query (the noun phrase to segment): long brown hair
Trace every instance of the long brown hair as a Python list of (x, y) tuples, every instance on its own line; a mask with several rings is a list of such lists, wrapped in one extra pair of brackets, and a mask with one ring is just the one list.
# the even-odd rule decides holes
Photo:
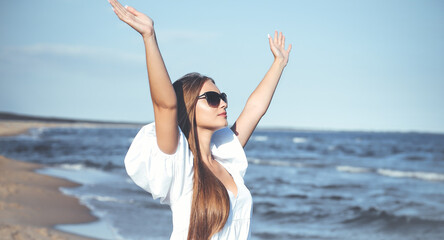
[(177, 108), (178, 124), (187, 138), (189, 145), (194, 157), (193, 168), (194, 172), (193, 193), (189, 228), (188, 233), (188, 240), (202, 239), (207, 240), (223, 228), (229, 216), (230, 204), (229, 197), (226, 188), (218, 178), (211, 171), (202, 160), (201, 152), (199, 146), (199, 141), (196, 124), (196, 105), (201, 88), (206, 81), (212, 81), (214, 84), (214, 80), (198, 73), (189, 73), (178, 80), (173, 84), (176, 94), (178, 107)]

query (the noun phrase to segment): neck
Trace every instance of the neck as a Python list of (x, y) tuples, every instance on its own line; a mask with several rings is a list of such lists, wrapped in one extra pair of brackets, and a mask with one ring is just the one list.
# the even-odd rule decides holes
[(202, 161), (208, 165), (206, 166), (211, 166), (213, 158), (212, 157), (210, 146), (211, 140), (212, 134), (213, 136), (214, 131), (207, 129), (199, 128), (198, 126), (197, 131), (199, 138), (199, 144), (200, 150), (202, 157)]

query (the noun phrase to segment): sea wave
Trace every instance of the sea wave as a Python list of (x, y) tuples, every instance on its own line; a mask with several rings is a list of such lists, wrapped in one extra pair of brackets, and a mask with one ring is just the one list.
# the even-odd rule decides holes
[[(352, 212), (354, 216), (343, 221), (341, 223), (370, 227), (368, 226), (376, 227), (378, 231), (382, 230), (387, 231), (399, 231), (426, 232), (436, 232), (436, 228), (440, 228), (443, 226), (444, 222), (439, 220), (426, 219), (418, 216), (396, 215), (387, 211), (371, 207), (367, 209), (363, 209), (359, 206), (355, 206), (347, 209)], [(423, 239), (429, 239), (428, 237)]]
[(80, 196), (81, 200), (96, 200), (102, 202), (110, 202), (123, 203), (126, 201), (118, 199), (114, 197), (98, 195), (86, 195), (84, 196)]
[(57, 164), (58, 167), (63, 169), (76, 171), (80, 171), (86, 169), (98, 169), (106, 171), (110, 171), (114, 169), (122, 168), (124, 166), (120, 166), (108, 161), (108, 162), (101, 164), (88, 160), (83, 161), (75, 163), (67, 163)]
[(267, 141), (268, 139), (268, 137), (266, 136), (260, 135), (259, 136), (255, 136), (251, 139), (254, 141), (261, 142)]
[(42, 134), (48, 129), (44, 127), (39, 127), (37, 128), (31, 128), (28, 132), (29, 136), (34, 139), (38, 139), (41, 138)]
[(386, 169), (377, 169), (377, 173), (386, 176), (400, 178), (416, 178), (429, 181), (444, 181), (444, 174), (429, 172), (420, 172), (402, 171)]
[(18, 135), (16, 135), (1, 137), (0, 139), (6, 141), (11, 141), (11, 139), (17, 140), (19, 141), (23, 140), (28, 141), (38, 141), (42, 139), (42, 135), (49, 129), (45, 127), (35, 127), (37, 128), (32, 128), (25, 132)]
[(252, 233), (253, 237), (256, 237), (260, 239), (314, 239), (318, 240), (327, 239), (334, 239), (331, 237), (326, 237), (318, 235), (310, 234), (300, 234), (281, 232), (283, 231), (278, 232), (274, 232), (268, 231), (270, 232), (254, 232)]
[(359, 167), (347, 166), (338, 166), (335, 168), (339, 171), (343, 172), (358, 173), (370, 172), (371, 170), (371, 169)]
[(294, 162), (278, 160), (268, 160), (252, 158), (248, 158), (248, 160), (250, 163), (262, 165), (281, 166), (301, 167), (307, 166), (308, 165), (298, 162)]
[(83, 164), (61, 164), (57, 166), (61, 168), (62, 168), (62, 169), (78, 171), (85, 169), (85, 165)]
[(312, 168), (324, 168), (328, 166), (328, 164), (318, 163), (320, 162), (314, 161), (318, 159), (311, 157), (305, 157), (281, 159), (267, 159), (253, 158), (249, 157), (248, 162), (252, 164), (263, 165), (273, 166), (284, 167), (290, 167), (301, 168), (305, 167)]
[(292, 139), (293, 143), (303, 143), (308, 141), (306, 140), (308, 139), (299, 137), (295, 137)]
[(411, 171), (407, 171), (388, 169), (377, 168), (377, 169), (359, 167), (351, 166), (337, 166), (336, 168), (337, 170), (342, 172), (357, 173), (368, 173), (370, 172), (378, 174), (384, 176), (396, 178), (414, 178), (429, 181), (444, 181), (444, 174), (440, 173), (430, 172)]

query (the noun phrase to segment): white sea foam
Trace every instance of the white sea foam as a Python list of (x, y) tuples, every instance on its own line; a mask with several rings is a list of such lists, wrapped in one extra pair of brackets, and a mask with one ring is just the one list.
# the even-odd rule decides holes
[(284, 161), (276, 160), (266, 160), (250, 158), (247, 160), (251, 163), (263, 165), (280, 166), (300, 167), (304, 167), (305, 165), (301, 163), (297, 162)]
[(58, 166), (63, 169), (72, 170), (79, 171), (84, 169), (86, 167), (82, 164), (62, 164)]
[(121, 201), (115, 198), (107, 196), (95, 196), (94, 199), (95, 199), (102, 202), (121, 202)]
[(123, 202), (123, 201), (113, 197), (108, 196), (94, 195), (84, 195), (86, 196), (81, 196), (81, 199), (85, 201), (86, 200), (92, 200), (90, 199), (96, 200), (102, 202)]
[(328, 148), (329, 151), (335, 150), (336, 149), (336, 145), (329, 145)]
[(302, 143), (307, 142), (307, 139), (306, 138), (294, 137), (292, 141), (295, 143)]
[(444, 174), (428, 172), (423, 172), (403, 171), (396, 170), (382, 169), (377, 169), (377, 173), (381, 175), (392, 177), (401, 178), (415, 178), (430, 181), (444, 181)]
[(359, 173), (370, 172), (371, 170), (367, 168), (358, 167), (348, 166), (337, 166), (336, 168), (338, 171), (354, 173)]
[(28, 131), (24, 133), (13, 137), (20, 139), (33, 140), (37, 141), (41, 140), (41, 137), (43, 133), (48, 129), (44, 127), (35, 127), (37, 128), (32, 128)]
[(403, 171), (399, 170), (383, 169), (374, 169), (358, 167), (348, 166), (337, 166), (336, 168), (338, 171), (354, 173), (358, 173), (373, 172), (383, 176), (397, 178), (414, 178), (429, 181), (444, 181), (444, 174), (440, 173), (427, 172)]
[(268, 140), (268, 137), (267, 136), (263, 136), (259, 135), (260, 136), (254, 136), (253, 139), (254, 141), (263, 142)]
[(30, 135), (34, 138), (40, 138), (43, 133), (43, 132), (47, 129), (43, 127), (39, 127), (37, 128), (33, 128), (29, 131)]

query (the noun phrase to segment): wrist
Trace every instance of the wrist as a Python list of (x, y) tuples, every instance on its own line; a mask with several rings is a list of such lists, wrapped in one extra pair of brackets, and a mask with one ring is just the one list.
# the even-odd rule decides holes
[(288, 61), (284, 61), (286, 60), (282, 58), (275, 58), (273, 64), (274, 65), (278, 65), (280, 67), (284, 68), (286, 66), (287, 62)]
[(155, 33), (154, 31), (150, 34), (141, 34), (144, 42), (155, 41), (156, 37), (155, 38)]

